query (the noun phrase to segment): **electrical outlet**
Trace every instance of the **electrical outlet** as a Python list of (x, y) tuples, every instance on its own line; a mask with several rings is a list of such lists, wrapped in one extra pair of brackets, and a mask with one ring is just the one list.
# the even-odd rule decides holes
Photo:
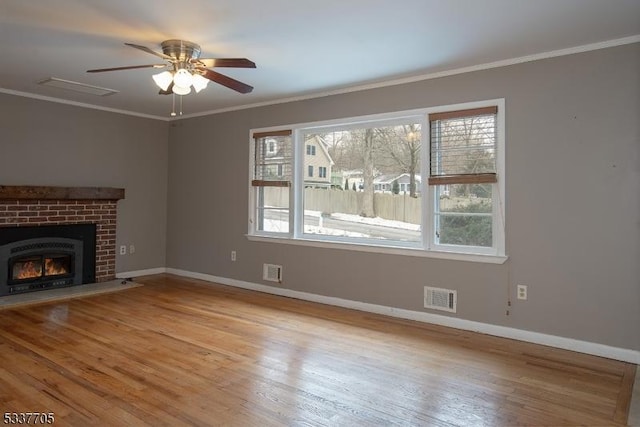
[(127, 251), (127, 249), (126, 245), (121, 245), (120, 248), (120, 252), (119, 250), (120, 255), (126, 255)]
[(130, 254), (134, 254), (136, 250), (135, 245), (131, 244), (129, 247), (129, 252)]
[(237, 257), (236, 259), (236, 251), (231, 251), (231, 261), (236, 261)]
[(522, 300), (527, 300), (527, 286), (525, 285), (517, 285), (517, 299)]

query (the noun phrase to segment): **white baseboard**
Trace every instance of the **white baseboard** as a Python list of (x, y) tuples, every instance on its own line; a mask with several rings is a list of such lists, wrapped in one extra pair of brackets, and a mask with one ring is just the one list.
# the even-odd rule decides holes
[(163, 267), (159, 267), (157, 268), (147, 269), (143, 270), (124, 272), (116, 273), (116, 278), (123, 279), (136, 277), (141, 276), (159, 274), (166, 273), (167, 269)]
[(222, 277), (171, 268), (166, 268), (165, 272), (170, 274), (262, 292), (314, 302), (347, 308), (399, 318), (444, 326), (527, 342), (603, 357), (636, 364), (640, 364), (640, 351), (615, 347), (606, 345), (546, 334), (445, 316), (408, 310), (338, 298), (324, 296)]

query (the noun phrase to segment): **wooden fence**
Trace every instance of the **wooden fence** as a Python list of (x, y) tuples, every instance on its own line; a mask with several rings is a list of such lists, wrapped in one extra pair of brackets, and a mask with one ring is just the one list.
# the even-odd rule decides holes
[[(307, 188), (304, 195), (304, 210), (319, 211), (326, 214), (341, 213), (361, 215), (363, 192), (331, 189), (315, 189)], [(407, 194), (374, 193), (374, 210), (377, 217), (415, 224), (421, 224), (420, 198), (412, 198)], [(272, 206), (288, 206), (289, 188), (265, 187), (265, 205)]]

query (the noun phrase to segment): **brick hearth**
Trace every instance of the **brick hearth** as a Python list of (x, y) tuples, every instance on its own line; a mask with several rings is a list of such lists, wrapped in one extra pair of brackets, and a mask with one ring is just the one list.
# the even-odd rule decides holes
[[(26, 199), (10, 200), (3, 199), (3, 192), (0, 191), (0, 227), (10, 227), (69, 224), (96, 224), (96, 282), (103, 282), (115, 279), (117, 200), (124, 197), (124, 189), (114, 196), (109, 194), (106, 196), (99, 191), (88, 197), (108, 197), (108, 199), (89, 199), (70, 200), (74, 195), (63, 194), (58, 191), (61, 187), (8, 187), (4, 186), (0, 190), (21, 188), (25, 189), (34, 188), (40, 189), (47, 188), (57, 190), (41, 195), (30, 192), (23, 192)], [(6, 198), (16, 198), (13, 191), (9, 197), (4, 193)], [(60, 199), (51, 198), (49, 197), (60, 197)]]

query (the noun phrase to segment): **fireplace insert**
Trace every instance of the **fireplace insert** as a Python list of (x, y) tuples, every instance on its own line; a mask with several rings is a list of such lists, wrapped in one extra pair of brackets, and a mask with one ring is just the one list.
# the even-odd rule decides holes
[(96, 226), (92, 224), (4, 228), (0, 228), (0, 295), (5, 295), (95, 282), (95, 254)]

